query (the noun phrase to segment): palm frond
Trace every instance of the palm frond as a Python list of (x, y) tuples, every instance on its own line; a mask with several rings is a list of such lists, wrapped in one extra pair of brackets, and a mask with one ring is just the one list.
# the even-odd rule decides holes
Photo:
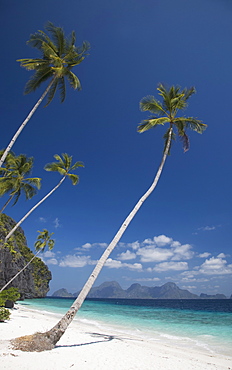
[(74, 73), (67, 69), (65, 72), (65, 76), (66, 75), (71, 86), (72, 87), (75, 89), (81, 90), (81, 84), (78, 78)]
[(24, 181), (29, 184), (36, 187), (38, 189), (42, 188), (41, 187), (41, 183), (42, 179), (40, 178), (26, 178)]
[(75, 185), (79, 182), (79, 178), (78, 175), (72, 174), (67, 174), (67, 175), (72, 182), (73, 185)]
[(67, 171), (58, 164), (59, 163), (54, 162), (53, 163), (49, 163), (45, 165), (44, 169), (47, 171), (53, 172), (57, 172), (64, 176), (64, 174), (65, 176)]
[(190, 146), (189, 138), (184, 129), (178, 129), (178, 134), (183, 144), (183, 146), (184, 152), (188, 151)]
[(72, 171), (79, 167), (84, 167), (84, 163), (80, 161), (79, 161), (75, 163), (71, 166), (70, 170)]
[(163, 109), (162, 105), (159, 101), (154, 98), (154, 96), (145, 96), (140, 102), (140, 107), (141, 111), (149, 111), (152, 113), (159, 115), (163, 114), (167, 114), (165, 110)]
[(51, 35), (54, 41), (54, 43), (58, 51), (59, 56), (61, 57), (63, 54), (65, 50), (65, 45), (66, 43), (63, 29), (60, 27), (56, 27), (52, 22), (48, 22), (45, 27), (45, 28)]
[(183, 91), (185, 95), (185, 100), (188, 100), (192, 95), (196, 93), (196, 91), (195, 87), (192, 87), (188, 89), (187, 88), (183, 90)]
[(40, 85), (40, 84), (48, 79), (53, 76), (53, 71), (48, 67), (44, 67), (46, 68), (42, 68), (36, 71), (35, 73), (26, 84), (24, 93), (27, 94), (31, 92), (36, 90)]
[(16, 61), (20, 62), (20, 66), (26, 68), (28, 70), (36, 70), (40, 67), (49, 66), (49, 62), (47, 60), (43, 59), (19, 59)]
[(45, 106), (46, 107), (50, 104), (53, 99), (56, 92), (58, 83), (58, 79), (55, 79), (51, 87), (48, 92), (47, 97), (47, 102)]
[(159, 117), (161, 118), (156, 118), (145, 120), (142, 121), (137, 128), (137, 131), (141, 133), (146, 131), (157, 126), (158, 125), (163, 125), (168, 122), (170, 122), (170, 119), (167, 117)]
[(25, 183), (23, 183), (22, 182), (20, 191), (22, 191), (22, 189), (25, 195), (26, 199), (31, 199), (37, 192), (37, 191), (34, 187), (29, 184)]
[(30, 35), (30, 39), (27, 42), (28, 45), (32, 47), (36, 48), (40, 51), (41, 51), (42, 43), (46, 41), (46, 34), (44, 32), (40, 31), (39, 31), (35, 33)]
[(60, 94), (60, 99), (61, 103), (64, 102), (66, 95), (66, 90), (65, 81), (64, 77), (60, 77), (62, 78), (59, 78), (58, 83)]
[(41, 50), (46, 58), (49, 60), (53, 60), (51, 59), (57, 57), (57, 51), (52, 44), (45, 42), (43, 42), (41, 48)]
[(19, 190), (16, 192), (10, 194), (15, 196), (14, 201), (15, 202), (11, 205), (13, 206), (17, 203), (19, 198), (21, 194), (21, 190)]
[(207, 127), (208, 126), (201, 121), (202, 120), (197, 120), (196, 118), (192, 117), (179, 117), (174, 119), (174, 123), (177, 125), (182, 124), (184, 124), (186, 128), (190, 128), (191, 130), (195, 131), (200, 134), (204, 132)]

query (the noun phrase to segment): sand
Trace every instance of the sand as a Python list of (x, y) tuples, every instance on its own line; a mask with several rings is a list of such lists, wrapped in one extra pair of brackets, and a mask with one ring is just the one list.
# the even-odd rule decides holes
[(53, 350), (42, 352), (25, 352), (13, 350), (9, 341), (12, 339), (23, 335), (32, 334), (38, 331), (45, 331), (52, 328), (58, 322), (58, 316), (33, 310), (23, 305), (16, 305), (16, 308), (11, 310), (11, 318), (10, 320), (0, 324), (0, 368), (9, 370), (13, 369), (32, 370), (73, 369), (83, 370), (87, 369), (96, 370), (110, 370), (114, 369), (121, 370), (149, 370), (153, 369), (158, 370), (225, 370), (232, 369), (232, 357), (194, 350), (190, 348), (179, 348), (174, 342), (172, 346), (165, 344), (159, 343), (151, 339), (146, 339), (132, 335), (125, 334), (109, 328), (105, 329), (84, 323), (77, 318), (70, 325), (66, 332)]

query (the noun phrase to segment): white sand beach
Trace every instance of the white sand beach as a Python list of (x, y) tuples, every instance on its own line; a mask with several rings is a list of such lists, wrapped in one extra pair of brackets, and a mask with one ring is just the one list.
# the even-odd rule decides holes
[(54, 349), (49, 351), (41, 352), (25, 352), (13, 350), (9, 341), (14, 338), (24, 335), (31, 334), (38, 331), (45, 331), (52, 328), (54, 324), (58, 322), (58, 316), (33, 310), (21, 305), (16, 305), (16, 309), (11, 310), (11, 319), (4, 323), (0, 323), (0, 369), (45, 370), (58, 369), (101, 370), (111, 369), (124, 370), (148, 370), (152, 369), (159, 370), (199, 370), (227, 370), (232, 369), (232, 357), (225, 356), (184, 348), (178, 348), (174, 342), (173, 346), (162, 344), (157, 342), (132, 335), (124, 334), (113, 329), (100, 329), (90, 324), (86, 324), (78, 320), (74, 320)]

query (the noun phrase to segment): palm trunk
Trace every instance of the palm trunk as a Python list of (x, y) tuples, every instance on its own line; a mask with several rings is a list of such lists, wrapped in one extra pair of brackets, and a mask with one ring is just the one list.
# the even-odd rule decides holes
[(6, 207), (10, 202), (13, 198), (14, 197), (14, 193), (13, 195), (11, 195), (0, 211), (0, 214), (3, 212)]
[(9, 232), (5, 238), (5, 242), (7, 242), (7, 241), (10, 237), (15, 231), (29, 215), (43, 202), (61, 185), (64, 180), (65, 180), (66, 176), (63, 176), (59, 183), (43, 198), (33, 207), (31, 208), (29, 212), (27, 212), (25, 216), (15, 225), (13, 229)]
[(14, 279), (26, 269), (29, 265), (37, 256), (40, 252), (40, 249), (31, 259), (17, 274), (13, 276), (13, 278), (9, 281), (0, 289), (0, 294)]
[(158, 170), (153, 182), (151, 186), (139, 200), (131, 212), (122, 224), (120, 228), (111, 242), (107, 248), (102, 255), (93, 271), (84, 286), (79, 295), (70, 308), (60, 321), (49, 331), (44, 334), (53, 346), (57, 343), (73, 319), (85, 299), (103, 267), (109, 256), (121, 238), (123, 234), (138, 211), (144, 202), (154, 190), (157, 184), (160, 177), (170, 148), (172, 133), (172, 126), (169, 131), (168, 139), (162, 159)]
[(2, 156), (0, 160), (0, 167), (2, 167), (2, 165), (4, 162), (7, 155), (10, 151), (16, 140), (19, 135), (30, 119), (45, 97), (50, 89), (56, 78), (57, 77), (54, 77), (48, 86), (45, 91), (37, 102), (32, 109), (15, 134), (8, 145)]

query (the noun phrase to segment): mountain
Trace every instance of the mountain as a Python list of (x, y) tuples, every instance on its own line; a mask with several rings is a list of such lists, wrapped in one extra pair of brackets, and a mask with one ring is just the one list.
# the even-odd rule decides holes
[(69, 298), (73, 297), (73, 294), (69, 293), (66, 289), (62, 288), (56, 291), (52, 294), (52, 297), (58, 297), (67, 298), (71, 297)]
[(227, 299), (227, 297), (223, 294), (210, 295), (202, 293), (200, 294), (200, 298), (207, 299)]
[[(123, 290), (120, 285), (115, 281), (110, 282), (106, 282), (97, 287), (93, 287), (88, 294), (87, 298), (114, 298), (137, 299), (195, 299), (199, 298), (198, 296), (189, 292), (190, 291), (180, 289), (176, 284), (171, 282), (167, 283), (160, 287), (152, 287), (142, 286), (139, 284), (132, 284), (127, 290)], [(62, 297), (57, 293), (60, 291), (56, 291), (52, 296)], [(73, 297), (78, 297), (79, 292), (73, 293)], [(63, 289), (60, 290), (63, 291)]]
[[(21, 227), (19, 227), (5, 245), (3, 242), (8, 232), (15, 226), (16, 222), (11, 218), (5, 214), (1, 214), (0, 217), (0, 287), (4, 286), (16, 273), (22, 269), (25, 265), (34, 255), (31, 250), (27, 246), (27, 242), (23, 231)], [(49, 289), (49, 282), (52, 278), (51, 273), (46, 265), (40, 258), (36, 257), (32, 262), (9, 286), (18, 288), (22, 298), (38, 298), (45, 297)]]

